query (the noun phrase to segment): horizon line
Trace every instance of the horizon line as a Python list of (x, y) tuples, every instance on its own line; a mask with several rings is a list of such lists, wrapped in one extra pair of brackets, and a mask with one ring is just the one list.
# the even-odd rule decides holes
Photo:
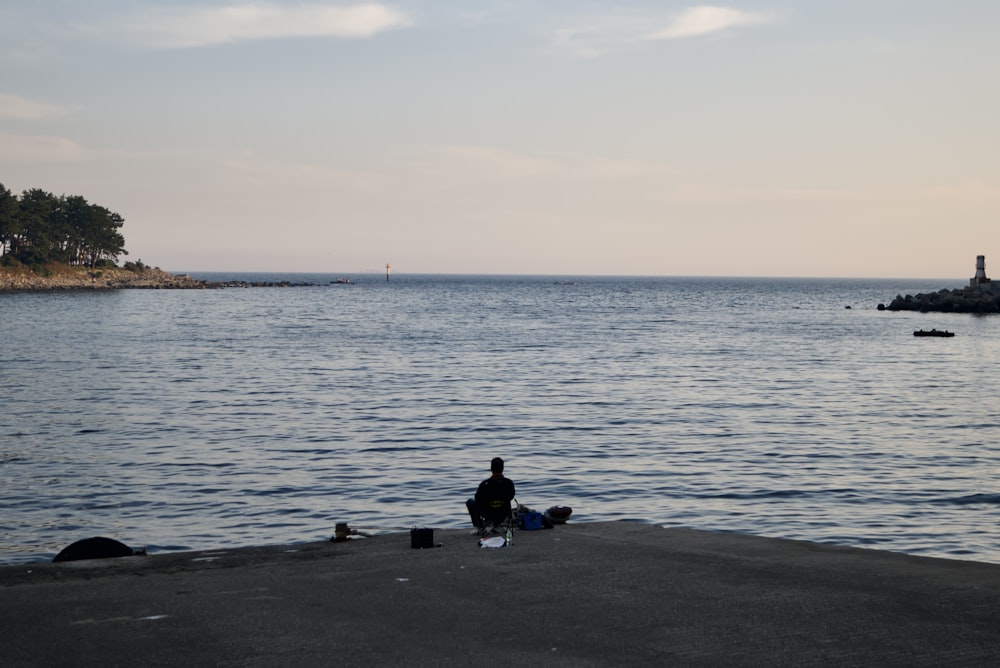
[[(555, 273), (455, 272), (400, 272), (394, 268), (391, 274), (393, 278), (404, 276), (502, 277), (577, 278), (636, 278), (742, 280), (752, 279), (783, 280), (873, 280), (966, 281), (970, 279), (933, 277), (861, 276), (816, 276), (794, 275), (723, 275), (701, 274), (667, 274)], [(385, 276), (384, 270), (366, 269), (356, 271), (274, 270), (218, 269), (206, 270), (163, 270), (175, 274), (311, 274), (345, 276)]]

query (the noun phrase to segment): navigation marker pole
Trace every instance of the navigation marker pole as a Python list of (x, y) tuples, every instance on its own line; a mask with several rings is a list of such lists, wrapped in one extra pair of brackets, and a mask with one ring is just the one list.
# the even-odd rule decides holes
[(387, 283), (390, 279), (391, 267), (389, 263), (387, 263), (385, 267), (386, 269), (386, 277)]

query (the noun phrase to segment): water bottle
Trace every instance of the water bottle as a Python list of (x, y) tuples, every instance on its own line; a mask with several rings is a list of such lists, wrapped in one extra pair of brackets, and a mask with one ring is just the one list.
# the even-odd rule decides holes
[(508, 527), (506, 531), (506, 538), (505, 536), (507, 546), (511, 546), (512, 544), (512, 531), (510, 527)]

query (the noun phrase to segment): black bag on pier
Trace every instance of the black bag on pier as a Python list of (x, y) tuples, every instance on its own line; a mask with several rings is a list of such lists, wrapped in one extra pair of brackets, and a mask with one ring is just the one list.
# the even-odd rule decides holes
[(434, 547), (433, 534), (433, 529), (427, 528), (415, 528), (417, 527), (411, 529), (411, 548), (416, 549), (430, 548)]

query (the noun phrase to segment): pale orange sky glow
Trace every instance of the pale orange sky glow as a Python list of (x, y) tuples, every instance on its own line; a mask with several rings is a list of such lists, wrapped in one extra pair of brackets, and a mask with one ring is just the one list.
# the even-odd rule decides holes
[(997, 130), (1000, 5), (987, 2), (904, 2), (897, 0), (726, 3), (634, 2), (605, 7), (577, 2), (264, 2), (105, 2), (88, 8), (67, 0), (0, 8), (0, 183), (16, 193), (31, 187), (83, 197), (123, 214), (128, 257), (176, 271), (354, 271), (384, 267), (408, 273), (469, 273), (962, 278), (972, 275), (976, 254), (1000, 268), (995, 219), (1000, 203)]

